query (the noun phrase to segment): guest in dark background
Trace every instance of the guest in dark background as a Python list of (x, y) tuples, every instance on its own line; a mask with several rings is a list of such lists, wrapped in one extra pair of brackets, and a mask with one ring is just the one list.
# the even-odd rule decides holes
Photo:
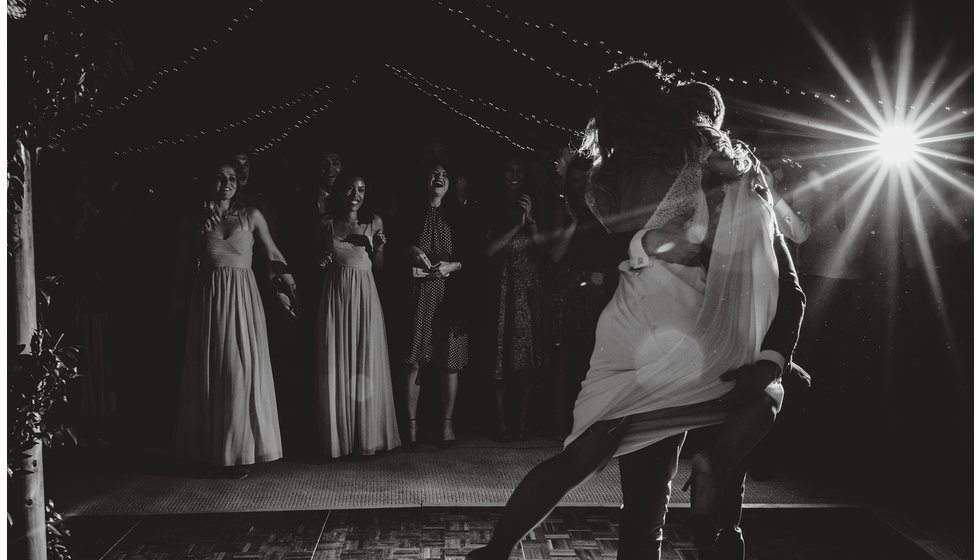
[[(495, 194), (495, 204), (488, 209), (490, 226), (486, 236), (486, 253), (491, 259), (490, 281), (494, 284), (493, 304), (496, 328), (491, 337), (493, 359), (491, 372), (494, 382), (494, 423), (490, 436), (496, 440), (527, 439), (533, 431), (529, 421), (530, 403), (533, 387), (546, 363), (548, 348), (542, 314), (542, 275), (547, 253), (546, 233), (538, 229), (530, 193), (525, 188), (525, 165), (520, 158), (511, 158), (504, 163), (502, 170), (502, 183)], [(508, 414), (507, 397), (516, 397), (516, 414)]]
[(605, 229), (588, 207), (585, 200), (589, 162), (565, 149), (557, 160), (561, 202), (556, 206), (552, 220), (554, 236), (550, 249), (550, 259), (556, 264), (550, 271), (548, 281), (549, 304), (554, 349), (552, 382), (549, 390), (553, 398), (551, 428), (557, 438), (562, 442), (571, 430), (571, 412), (579, 386), (586, 374), (595, 340), (595, 330), (599, 315), (612, 296), (617, 284), (617, 265), (626, 257), (619, 239), (606, 233)]

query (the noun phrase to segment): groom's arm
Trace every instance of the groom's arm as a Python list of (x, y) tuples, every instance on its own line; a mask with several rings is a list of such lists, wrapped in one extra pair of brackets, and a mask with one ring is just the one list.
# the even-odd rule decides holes
[(806, 298), (800, 284), (798, 275), (783, 236), (776, 234), (773, 245), (779, 272), (778, 283), (779, 291), (776, 312), (761, 346), (761, 359), (772, 361), (778, 365), (781, 373), (791, 361), (796, 347), (806, 303)]
[(722, 379), (728, 381), (737, 381), (735, 388), (723, 398), (736, 403), (757, 398), (769, 384), (780, 377), (791, 362), (798, 338), (806, 301), (805, 295), (799, 283), (798, 276), (786, 245), (781, 235), (777, 234), (773, 242), (779, 273), (778, 280), (779, 290), (776, 312), (762, 343), (758, 361), (724, 373)]

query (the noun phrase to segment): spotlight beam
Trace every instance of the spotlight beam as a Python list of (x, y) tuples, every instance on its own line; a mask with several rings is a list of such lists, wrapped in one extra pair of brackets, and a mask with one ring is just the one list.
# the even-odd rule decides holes
[(878, 140), (871, 135), (850, 130), (842, 127), (819, 121), (801, 114), (784, 111), (780, 114), (775, 114), (771, 108), (758, 104), (750, 102), (744, 102), (745, 107), (748, 111), (758, 115), (793, 124), (800, 126), (807, 127), (874, 143)]
[[(858, 168), (878, 158), (875, 154), (869, 154), (835, 170), (828, 174), (811, 181), (806, 181), (795, 188), (801, 193), (805, 192), (816, 187), (817, 183), (829, 180), (835, 178), (848, 172), (853, 169)], [(877, 169), (873, 166), (869, 166), (868, 168), (857, 181), (855, 185), (859, 184), (863, 181), (867, 181), (867, 177)]]
[(879, 128), (883, 128), (888, 125), (869, 100), (869, 97), (862, 87), (860, 83), (843, 59), (797, 4), (792, 4), (799, 14), (803, 23), (810, 31), (824, 53), (848, 86), (856, 95), (860, 102)]
[(918, 134), (925, 136), (943, 128), (974, 113), (974, 108), (966, 109), (965, 112), (960, 112), (955, 114), (927, 127), (922, 128), (918, 130)]
[(947, 65), (949, 53), (952, 49), (952, 41), (948, 41), (943, 48), (939, 56), (927, 75), (922, 81), (922, 86), (916, 96), (912, 103), (911, 109), (907, 116), (908, 121), (915, 122), (922, 108), (932, 91), (934, 86), (937, 82), (940, 73)]
[(975, 164), (973, 159), (946, 152), (924, 147), (918, 147), (916, 151), (923, 154), (930, 155), (970, 165)]
[(964, 71), (959, 75), (938, 94), (936, 98), (912, 123), (912, 128), (917, 129), (921, 127), (952, 95), (973, 73), (974, 69), (971, 67)]
[[(931, 247), (926, 242), (926, 229), (911, 189), (911, 179), (907, 170), (903, 170), (901, 179), (902, 189), (912, 222), (915, 242), (925, 265), (921, 267), (924, 271), (933, 296), (936, 302), (941, 306), (945, 303), (943, 292), (939, 279), (934, 258)], [(946, 340), (955, 340), (955, 334), (945, 314), (940, 314), (940, 320)], [(955, 366), (959, 367), (958, 356), (954, 353)]]
[(885, 182), (888, 172), (884, 166), (873, 166), (868, 168), (854, 184), (850, 190), (856, 192), (867, 182), (872, 174), (876, 174), (869, 187), (865, 192), (863, 198), (853, 219), (847, 220), (854, 225), (844, 228), (844, 233), (839, 245), (835, 251), (832, 262), (835, 269), (842, 266), (846, 256), (851, 251), (859, 233), (865, 229), (859, 225), (865, 223)]
[(944, 179), (959, 190), (973, 197), (974, 191), (972, 184), (968, 184), (926, 158), (919, 155), (915, 155), (914, 160), (917, 164), (921, 165), (940, 177)]
[(876, 43), (872, 41), (870, 44), (871, 56), (871, 66), (879, 94), (883, 102), (882, 107), (885, 120), (891, 122), (895, 120), (895, 106), (898, 104), (892, 100), (890, 90), (885, 71), (883, 62), (878, 50)]
[(905, 120), (912, 63), (913, 46), (915, 37), (914, 30), (914, 19), (910, 7), (905, 19), (902, 36), (900, 40), (899, 51), (900, 49), (895, 102), (897, 106), (898, 119)]
[(974, 132), (963, 132), (961, 133), (957, 133), (918, 139), (916, 142), (917, 145), (930, 143), (943, 142), (962, 139), (973, 138), (974, 136)]
[(880, 128), (879, 126), (858, 115), (838, 101), (831, 99), (825, 99), (825, 102), (840, 113), (854, 122), (866, 130), (874, 130)]
[(965, 229), (960, 223), (949, 203), (943, 197), (939, 196), (938, 192), (933, 183), (925, 174), (918, 165), (909, 167), (910, 172), (922, 187), (922, 191), (936, 207), (947, 223), (952, 225), (956, 230), (958, 235), (964, 235)]
[(850, 155), (858, 153), (863, 153), (873, 151), (879, 148), (873, 144), (864, 146), (834, 150), (799, 156), (795, 158), (798, 161), (805, 161), (829, 158), (844, 155)]

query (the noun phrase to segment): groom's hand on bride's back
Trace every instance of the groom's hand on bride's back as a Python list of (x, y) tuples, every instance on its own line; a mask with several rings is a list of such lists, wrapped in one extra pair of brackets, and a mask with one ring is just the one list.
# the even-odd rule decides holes
[(735, 387), (720, 399), (736, 405), (752, 401), (762, 396), (765, 392), (766, 387), (778, 377), (780, 368), (777, 363), (767, 360), (761, 360), (726, 372), (720, 377), (724, 381), (735, 381)]

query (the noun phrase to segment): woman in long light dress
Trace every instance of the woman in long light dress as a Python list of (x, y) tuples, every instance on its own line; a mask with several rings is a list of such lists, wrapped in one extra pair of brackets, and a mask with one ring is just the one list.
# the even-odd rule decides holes
[[(661, 89), (652, 70), (635, 66), (609, 75), (600, 88), (600, 113), (596, 120), (603, 133), (599, 148), (622, 144), (600, 155), (608, 160), (590, 175), (590, 205), (603, 212), (599, 216), (610, 231), (637, 231), (629, 245), (629, 260), (620, 264), (620, 280), (615, 294), (600, 316), (590, 368), (575, 404), (573, 427), (562, 452), (533, 468), (514, 491), (487, 547), (471, 551), (467, 558), (506, 558), (522, 537), (547, 515), (565, 494), (601, 470), (611, 458), (640, 450), (665, 438), (696, 427), (725, 423), (714, 456), (698, 455), (692, 463), (694, 484), (701, 487), (701, 502), (709, 502), (723, 470), (737, 464), (765, 434), (783, 397), (775, 373), (744, 406), (734, 407), (723, 398), (733, 390), (728, 373), (760, 360), (761, 344), (776, 310), (778, 269), (774, 250), (775, 220), (760, 171), (752, 166), (751, 154), (736, 154), (715, 140), (728, 138), (711, 125), (679, 112), (682, 106)], [(719, 213), (711, 214), (702, 181), (711, 172), (723, 180), (724, 199)], [(626, 113), (623, 104), (643, 109), (640, 115)], [(653, 82), (653, 87), (637, 88), (634, 80)], [(615, 121), (613, 112), (639, 118)], [(711, 251), (707, 268), (702, 263), (702, 250)]]
[(251, 266), (253, 246), (257, 243), (272, 263), (277, 276), (288, 288), (292, 306), (296, 307), (295, 284), (286, 267), (285, 260), (271, 238), (264, 217), (257, 209), (243, 206), (237, 199), (238, 189), (234, 165), (229, 162), (218, 165), (197, 237), (200, 263), (192, 294), (186, 337), (185, 357), (180, 391), (177, 448), (179, 455), (192, 461), (225, 468), (223, 475), (238, 478), (248, 475), (245, 465), (280, 459), (282, 454), (279, 420), (268, 344), (265, 314)]
[(367, 189), (362, 177), (342, 171), (331, 196), (332, 213), (323, 221), (325, 248), (323, 254), (326, 270), (316, 321), (314, 392), (320, 454), (334, 458), (350, 455), (372, 455), (378, 451), (391, 450), (401, 445), (393, 398), (390, 361), (383, 313), (373, 273), (383, 266), (386, 239), (381, 218), (375, 215), (360, 216)]

